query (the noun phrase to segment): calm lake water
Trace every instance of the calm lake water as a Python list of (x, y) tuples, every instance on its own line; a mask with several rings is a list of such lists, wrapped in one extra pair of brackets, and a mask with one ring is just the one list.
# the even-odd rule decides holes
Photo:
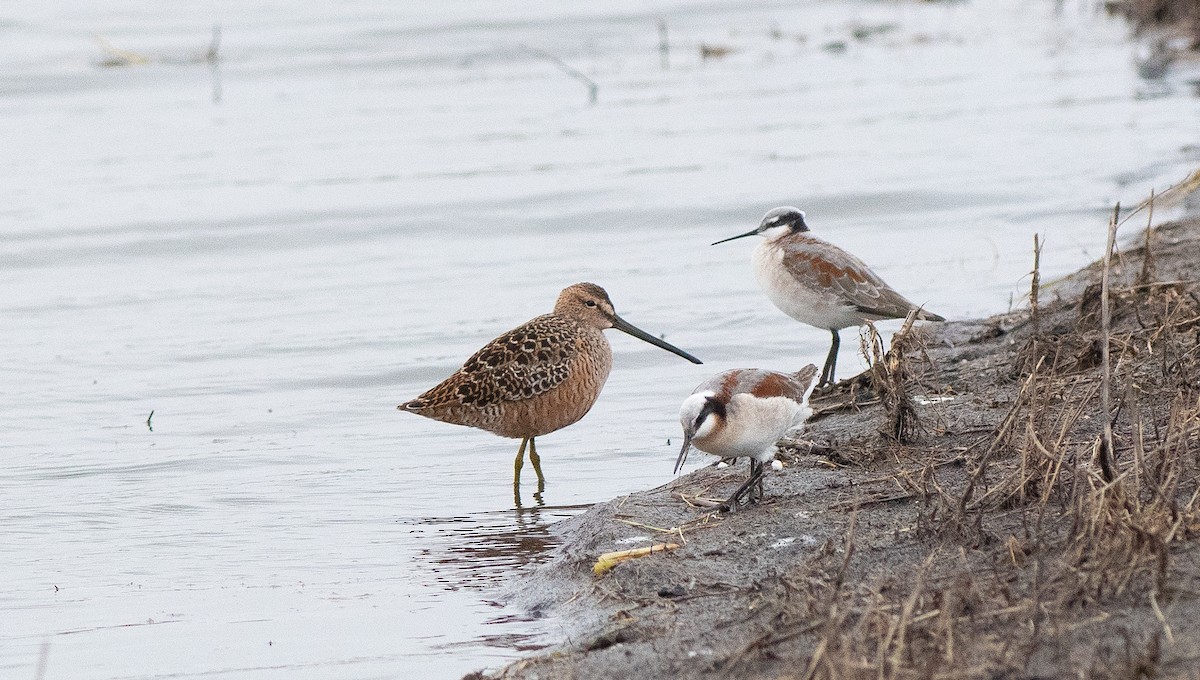
[[(464, 0), (434, 5), (363, 0), (299, 7), (262, 0), (186, 3), (111, 0), (83, 3), (8, 3), (0, 9), (0, 316), (4, 321), (0, 419), (0, 675), (6, 678), (452, 678), (557, 640), (555, 620), (531, 621), (493, 601), (555, 542), (549, 525), (588, 504), (671, 480), (679, 401), (710, 373), (737, 366), (793, 368), (824, 358), (829, 334), (797, 324), (772, 307), (751, 279), (749, 239), (711, 248), (708, 243), (749, 229), (774, 205), (801, 205), (815, 232), (857, 253), (908, 297), (952, 319), (1003, 311), (1027, 284), (1032, 234), (1044, 233), (1043, 277), (1066, 273), (1098, 255), (1112, 202), (1133, 203), (1200, 166), (1200, 102), (1187, 82), (1140, 83), (1123, 26), (1076, 3), (1006, 0), (972, 3), (616, 1), (582, 9), (573, 3)], [(399, 413), (394, 407), (445, 377), (486, 340), (550, 308), (560, 288), (585, 279), (605, 285), (623, 317), (706, 360), (702, 367), (614, 333), (614, 371), (598, 404), (581, 423), (538, 440), (549, 482), (540, 507), (515, 508), (509, 478), (516, 442)], [(559, 56), (599, 84), (595, 106), (583, 85), (531, 48)], [(151, 63), (111, 68), (96, 36)], [(218, 71), (201, 62), (214, 22), (223, 26)], [(666, 70), (657, 47), (660, 16), (673, 44)], [(854, 340), (843, 343), (842, 375), (858, 366)], [(701, 60), (700, 44), (731, 48), (725, 58)]]

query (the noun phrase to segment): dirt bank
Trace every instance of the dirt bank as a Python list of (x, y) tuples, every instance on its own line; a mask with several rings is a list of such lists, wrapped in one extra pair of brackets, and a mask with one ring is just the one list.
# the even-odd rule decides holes
[[(510, 665), (496, 675), (503, 678), (1116, 677), (1200, 674), (1200, 261), (1200, 220), (1162, 226), (1116, 255), (1110, 275), (1110, 333), (1104, 335), (1099, 263), (1039, 291), (1036, 315), (1028, 309), (986, 319), (925, 326), (896, 341), (874, 370), (813, 401), (819, 412), (803, 440), (781, 452), (786, 468), (768, 476), (764, 503), (725, 515), (684, 499), (724, 496), (745, 478), (745, 462), (729, 469), (704, 468), (664, 486), (613, 500), (557, 526), (564, 540), (554, 557), (514, 591), (513, 604), (571, 622), (567, 643)], [(626, 561), (599, 578), (591, 570), (600, 553), (665, 542), (682, 544), (677, 550)], [(1105, 456), (1102, 369), (1104, 344), (1109, 345), (1113, 456)]]

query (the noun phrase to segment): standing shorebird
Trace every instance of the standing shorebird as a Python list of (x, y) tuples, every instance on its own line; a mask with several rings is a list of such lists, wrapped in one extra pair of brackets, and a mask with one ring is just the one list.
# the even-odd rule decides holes
[(456, 373), (416, 398), (397, 408), (444, 422), (475, 427), (505, 437), (522, 439), (514, 464), (514, 494), (519, 501), (519, 480), (527, 443), (541, 492), (544, 488), (544, 479), (534, 439), (579, 421), (592, 408), (611, 370), (611, 347), (601, 331), (612, 327), (699, 364), (701, 360), (631, 325), (616, 314), (606, 291), (593, 283), (578, 283), (561, 291), (552, 314), (541, 315), (491, 341), (467, 360)]
[(774, 446), (787, 432), (800, 426), (813, 414), (807, 400), (815, 386), (817, 367), (811, 363), (793, 375), (761, 369), (734, 369), (716, 375), (699, 386), (683, 403), (680, 410), (680, 419), (684, 433), (684, 441), (675, 466), (675, 473), (679, 472), (691, 447), (725, 458), (750, 457), (750, 478), (720, 507), (733, 511), (742, 496), (749, 492), (751, 502), (755, 502), (754, 488), (757, 484), (758, 499), (762, 498), (762, 480), (765, 464), (774, 458)]
[(836, 246), (812, 235), (805, 221), (805, 213), (794, 207), (779, 207), (768, 211), (757, 228), (746, 233), (718, 241), (711, 245), (755, 235), (763, 235), (766, 239), (757, 246), (752, 258), (756, 279), (773, 304), (787, 315), (806, 324), (832, 331), (832, 342), (818, 386), (833, 384), (840, 339), (839, 331), (844, 328), (863, 325), (869, 321), (904, 318), (913, 310), (918, 310), (917, 319), (931, 321), (944, 321), (943, 317), (926, 311), (911, 303), (882, 280), (860, 259)]

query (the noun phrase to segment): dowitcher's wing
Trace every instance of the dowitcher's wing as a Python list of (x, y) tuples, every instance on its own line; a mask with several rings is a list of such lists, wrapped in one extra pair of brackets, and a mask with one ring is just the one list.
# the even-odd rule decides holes
[(575, 341), (576, 329), (570, 323), (550, 314), (534, 319), (494, 339), (469, 358), (459, 371), (404, 406), (408, 410), (419, 411), (426, 408), (458, 405), (481, 408), (506, 402), (528, 399), (552, 389), (562, 383), (569, 375), (570, 365), (579, 350)]

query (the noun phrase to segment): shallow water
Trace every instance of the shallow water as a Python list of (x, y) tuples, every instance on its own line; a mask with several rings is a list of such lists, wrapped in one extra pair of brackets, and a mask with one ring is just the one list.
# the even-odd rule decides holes
[[(560, 623), (528, 620), (492, 601), (556, 540), (547, 526), (589, 503), (668, 482), (678, 446), (677, 403), (708, 374), (735, 366), (795, 367), (823, 359), (828, 335), (785, 318), (757, 291), (749, 270), (750, 239), (711, 248), (708, 243), (749, 229), (773, 205), (800, 204), (815, 232), (859, 254), (897, 289), (949, 318), (1003, 311), (1027, 284), (1032, 233), (1044, 233), (1043, 278), (1068, 272), (1099, 254), (1111, 202), (1134, 203), (1200, 165), (1200, 103), (1184, 83), (1148, 86), (1135, 78), (1124, 26), (1070, 4), (1057, 16), (1051, 3), (619, 2), (588, 10), (555, 3), (462, 2), (438, 8), (366, 0), (287, 10), (269, 1), (180, 5), (113, 0), (80, 6), (23, 3), (0, 10), (0, 171), (6, 179), (0, 210), (0, 317), (6, 320), (0, 472), (1, 675), (32, 679), (44, 648), (45, 678), (394, 677), (417, 666), (423, 677), (454, 677), (553, 641)], [(623, 317), (706, 360), (700, 367), (613, 332), (614, 371), (598, 404), (581, 423), (538, 440), (549, 484), (539, 507), (514, 508), (508, 477), (516, 442), (397, 413), (394, 407), (447, 375), (489, 338), (550, 308), (559, 288), (586, 279), (605, 285)], [(107, 69), (93, 35), (154, 58), (151, 64)], [(599, 84), (595, 106), (582, 84), (521, 46), (550, 50)], [(223, 24), (219, 73), (191, 60), (207, 47), (212, 22)], [(665, 17), (674, 47), (664, 71), (657, 48), (657, 17)], [(700, 60), (700, 42), (734, 48), (725, 59)], [(852, 334), (845, 334), (841, 375), (857, 367)], [(856, 40), (854, 28), (893, 27)]]

